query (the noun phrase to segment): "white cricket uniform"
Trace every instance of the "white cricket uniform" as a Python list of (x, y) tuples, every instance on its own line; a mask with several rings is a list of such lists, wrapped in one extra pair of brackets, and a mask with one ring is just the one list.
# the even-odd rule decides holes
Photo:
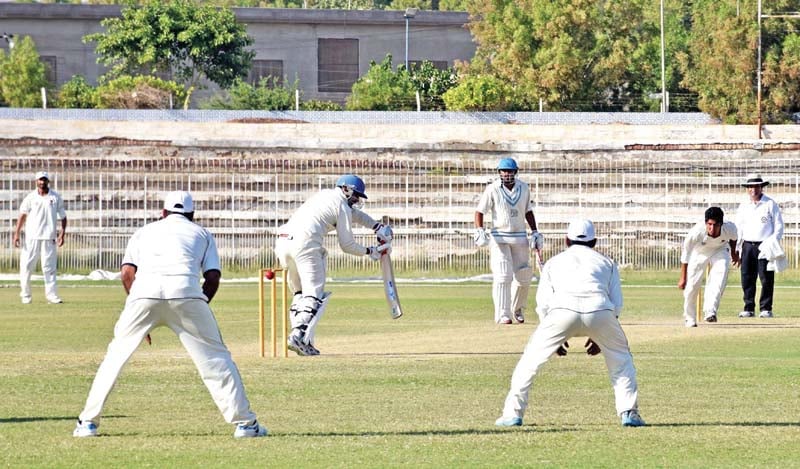
[(41, 256), (41, 266), (44, 279), (45, 293), (47, 298), (57, 298), (58, 294), (56, 281), (57, 259), (56, 244), (58, 229), (58, 222), (66, 217), (64, 202), (59, 193), (51, 189), (47, 194), (41, 195), (35, 189), (24, 198), (20, 208), (20, 213), (26, 214), (25, 225), (25, 234), (20, 255), (20, 297), (31, 297), (31, 288), (30, 283), (32, 271), (37, 261)]
[(135, 232), (127, 246), (122, 263), (137, 267), (136, 275), (123, 310), (114, 328), (114, 337), (100, 366), (79, 419), (98, 423), (103, 406), (125, 364), (150, 331), (158, 326), (167, 326), (175, 332), (191, 357), (213, 399), (227, 422), (248, 424), (256, 420), (256, 416), (251, 410), (239, 372), (221, 336), (218, 325), (200, 285), (202, 273), (220, 269), (219, 259), (214, 237), (210, 232), (179, 214), (171, 214), (165, 219), (146, 225)]
[[(490, 266), (493, 274), (493, 300), (495, 308), (495, 322), (511, 318), (512, 308), (512, 298), (518, 295), (518, 289), (529, 289), (532, 273), (530, 262), (530, 253), (527, 235), (526, 213), (532, 210), (528, 185), (518, 179), (511, 190), (507, 189), (499, 178), (488, 185), (480, 199), (476, 211), (491, 216)], [(523, 295), (525, 300), (518, 306), (524, 310), (528, 295)]]
[(377, 222), (361, 210), (350, 207), (341, 187), (323, 190), (312, 196), (298, 208), (286, 224), (279, 227), (275, 248), (275, 253), (284, 269), (288, 269), (288, 283), (293, 293), (302, 292), (302, 296), (312, 296), (321, 300), (324, 291), (327, 268), (327, 251), (324, 246), (324, 238), (329, 232), (336, 230), (339, 245), (344, 252), (359, 256), (366, 255), (367, 248), (356, 241), (352, 231), (353, 222), (371, 229)]
[(614, 262), (591, 248), (579, 245), (574, 245), (547, 261), (543, 269), (537, 291), (537, 312), (543, 319), (531, 337), (512, 375), (511, 387), (504, 404), (503, 418), (522, 417), (528, 404), (528, 395), (535, 376), (539, 370), (565, 341), (575, 336), (588, 336), (602, 349), (615, 395), (615, 406), (618, 414), (638, 407), (638, 393), (636, 373), (626, 337), (617, 318), (623, 305), (619, 272)]
[(729, 241), (737, 241), (737, 226), (731, 222), (724, 222), (721, 228), (720, 235), (715, 239), (707, 235), (705, 222), (698, 222), (686, 235), (683, 245), (681, 257), (681, 264), (687, 264), (687, 272), (686, 285), (684, 289), (684, 320), (694, 321), (697, 313), (696, 297), (701, 287), (704, 271), (709, 267), (703, 306), (704, 317), (717, 314), (721, 298), (726, 286), (731, 261), (730, 246)]

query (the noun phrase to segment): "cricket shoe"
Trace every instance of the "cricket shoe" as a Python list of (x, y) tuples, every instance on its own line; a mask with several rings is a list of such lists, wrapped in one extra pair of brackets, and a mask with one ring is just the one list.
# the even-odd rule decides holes
[(287, 344), (288, 348), (296, 353), (301, 356), (309, 356), (318, 355), (319, 351), (313, 347), (308, 345), (304, 343), (301, 335), (291, 334), (287, 340)]
[(508, 325), (512, 324), (512, 320), (510, 318), (504, 317), (505, 318), (501, 318), (498, 322), (498, 324), (504, 325)]
[(763, 310), (765, 311), (761, 311), (759, 315), (759, 318), (772, 318), (774, 317), (772, 311), (768, 310)]
[(697, 327), (697, 324), (695, 320), (691, 319), (685, 319), (685, 327), (690, 328)]
[(47, 300), (49, 303), (54, 304), (59, 304), (63, 303), (63, 301), (60, 297), (54, 296), (52, 297), (48, 297)]
[(98, 428), (95, 423), (90, 421), (82, 422), (79, 419), (73, 432), (73, 437), (97, 437)]
[(524, 315), (524, 311), (521, 309), (516, 310), (513, 315), (516, 321), (521, 324), (525, 321)]
[(646, 425), (636, 409), (632, 409), (627, 411), (626, 411), (621, 414), (621, 422), (622, 426), (629, 427), (642, 427)]
[(704, 317), (704, 320), (709, 323), (716, 323), (717, 321), (717, 315), (712, 313)]
[(739, 313), (738, 317), (741, 318), (751, 318), (755, 316), (754, 312), (750, 311), (743, 311)]
[(32, 298), (29, 296), (25, 296), (21, 297), (21, 303), (24, 304), (29, 304), (32, 302)]
[(256, 419), (252, 424), (248, 425), (244, 424), (238, 424), (234, 432), (234, 438), (249, 438), (264, 437), (268, 435), (268, 431), (267, 428), (259, 424)]
[(495, 426), (501, 427), (505, 427), (522, 426), (522, 418), (518, 417), (502, 417), (502, 416), (495, 421)]

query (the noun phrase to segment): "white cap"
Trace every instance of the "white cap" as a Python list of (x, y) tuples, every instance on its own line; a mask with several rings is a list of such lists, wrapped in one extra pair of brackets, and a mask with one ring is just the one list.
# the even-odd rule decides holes
[(193, 200), (191, 194), (185, 191), (174, 191), (167, 194), (164, 200), (164, 209), (170, 212), (183, 213), (189, 213), (194, 212)]
[(587, 219), (575, 219), (570, 222), (567, 233), (567, 238), (573, 241), (588, 242), (595, 239), (595, 229), (593, 223)]
[(49, 182), (50, 178), (49, 175), (47, 171), (38, 171), (35, 176), (35, 180), (38, 180), (43, 178), (48, 180)]

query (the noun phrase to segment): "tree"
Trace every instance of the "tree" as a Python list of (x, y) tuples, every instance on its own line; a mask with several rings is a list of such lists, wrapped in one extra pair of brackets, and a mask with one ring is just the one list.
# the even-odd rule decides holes
[(570, 110), (625, 109), (631, 102), (642, 85), (635, 85), (642, 75), (655, 73), (652, 69), (657, 60), (651, 45), (658, 31), (655, 25), (645, 20), (645, 0), (557, 0), (546, 2), (531, 0), (472, 0), (469, 4), (471, 19), (469, 26), (478, 44), (475, 58), (465, 73), (483, 75), (492, 74), (512, 85), (518, 108), (535, 109), (540, 99), (552, 110)]
[(347, 110), (415, 110), (415, 92), (413, 83), (409, 74), (403, 65), (399, 67), (397, 73), (393, 72), (392, 55), (387, 55), (385, 59), (379, 64), (372, 62), (368, 71), (365, 75), (359, 78), (353, 86), (351, 94), (348, 98), (346, 106)]
[(111, 67), (110, 75), (137, 74), (144, 70), (148, 74), (172, 73), (190, 89), (196, 86), (203, 77), (225, 89), (233, 84), (235, 80), (246, 76), (255, 53), (245, 49), (254, 42), (247, 34), (245, 26), (236, 22), (233, 12), (228, 8), (217, 8), (211, 5), (198, 5), (191, 0), (147, 0), (140, 7), (132, 4), (122, 9), (122, 18), (108, 18), (100, 22), (108, 31), (84, 36), (84, 42), (97, 42), (96, 51), (100, 58), (100, 62)]
[(453, 111), (501, 111), (508, 110), (511, 106), (513, 92), (510, 86), (500, 79), (491, 75), (471, 75), (464, 78), (458, 85), (444, 93), (443, 99), (447, 109)]
[(419, 64), (411, 67), (411, 80), (415, 90), (420, 93), (421, 107), (424, 110), (444, 110), (444, 104), (442, 97), (447, 91), (458, 84), (458, 76), (455, 70), (449, 68), (444, 70), (440, 70), (434, 67), (433, 63), (427, 60)]
[(295, 91), (298, 85), (297, 80), (290, 87), (278, 86), (278, 77), (263, 77), (256, 86), (238, 79), (231, 88), (221, 96), (214, 97), (202, 105), (206, 109), (214, 109), (257, 110), (285, 110), (292, 109), (294, 102)]
[(87, 109), (94, 108), (96, 104), (95, 89), (87, 83), (84, 77), (79, 75), (74, 75), (68, 82), (64, 83), (59, 91), (57, 102), (57, 106), (61, 108), (74, 109)]
[(7, 104), (13, 107), (42, 107), (41, 89), (50, 87), (45, 75), (45, 66), (41, 61), (33, 40), (28, 36), (24, 36), (21, 41), (17, 41), (7, 56), (0, 50), (0, 95)]

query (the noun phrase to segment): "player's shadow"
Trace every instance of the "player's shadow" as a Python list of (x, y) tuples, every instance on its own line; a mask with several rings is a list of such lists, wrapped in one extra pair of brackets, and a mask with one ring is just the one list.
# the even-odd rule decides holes
[(505, 434), (521, 432), (552, 433), (573, 432), (582, 431), (577, 428), (546, 428), (533, 425), (524, 425), (520, 427), (506, 428), (478, 429), (442, 430), (387, 431), (342, 432), (306, 432), (290, 433), (292, 432), (271, 434), (270, 436), (313, 437), (372, 437), (395, 436), (427, 436), (431, 435), (444, 436), (475, 435), (486, 435)]
[(701, 427), (705, 426), (712, 427), (800, 427), (800, 422), (767, 422), (755, 421), (753, 422), (686, 422), (664, 423), (648, 423), (646, 427)]

